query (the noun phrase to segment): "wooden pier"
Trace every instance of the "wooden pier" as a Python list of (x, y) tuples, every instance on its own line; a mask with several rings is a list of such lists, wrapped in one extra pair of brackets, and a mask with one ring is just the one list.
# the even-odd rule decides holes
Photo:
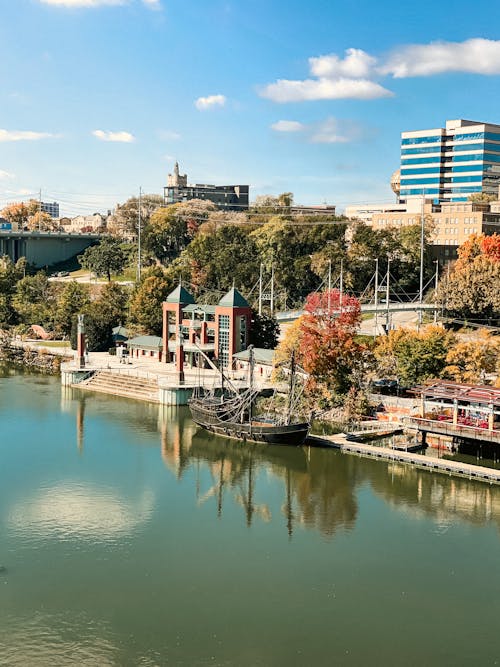
[(347, 441), (343, 434), (328, 436), (309, 436), (306, 443), (312, 446), (332, 447), (351, 454), (388, 461), (394, 461), (411, 465), (434, 472), (463, 477), (493, 484), (500, 484), (500, 470), (434, 457), (426, 456), (412, 452), (360, 443)]

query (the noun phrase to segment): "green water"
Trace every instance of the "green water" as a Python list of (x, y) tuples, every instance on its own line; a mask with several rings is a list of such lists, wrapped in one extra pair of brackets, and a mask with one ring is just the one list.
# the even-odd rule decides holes
[(4, 373), (0, 378), (0, 564), (7, 569), (0, 573), (0, 666), (201, 665), (273, 666), (308, 665), (494, 665), (500, 660), (498, 621), (500, 614), (500, 488), (320, 449), (252, 448), (197, 432), (187, 413), (100, 395), (61, 390), (56, 378)]

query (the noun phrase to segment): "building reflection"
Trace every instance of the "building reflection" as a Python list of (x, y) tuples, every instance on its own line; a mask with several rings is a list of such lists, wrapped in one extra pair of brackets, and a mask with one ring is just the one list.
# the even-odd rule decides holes
[[(63, 389), (62, 407), (75, 415), (77, 449), (83, 453), (85, 438), (85, 421), (88, 414), (101, 413), (137, 427), (159, 434), (161, 458), (165, 467), (175, 478), (193, 484), (193, 494), (199, 507), (213, 502), (216, 516), (222, 519), (228, 505), (241, 508), (243, 521), (250, 527), (256, 522), (276, 522), (291, 538), (298, 528), (318, 530), (326, 539), (354, 528), (358, 517), (358, 496), (361, 489), (366, 487), (392, 507), (411, 516), (429, 518), (441, 527), (461, 520), (478, 526), (493, 521), (500, 530), (500, 488), (486, 484), (429, 472), (398, 463), (388, 464), (344, 454), (329, 449), (248, 445), (208, 433), (194, 425), (186, 408), (165, 407), (131, 404), (129, 410), (123, 412), (123, 403), (110, 401), (106, 404), (90, 395)], [(276, 483), (282, 496), (276, 498)]]

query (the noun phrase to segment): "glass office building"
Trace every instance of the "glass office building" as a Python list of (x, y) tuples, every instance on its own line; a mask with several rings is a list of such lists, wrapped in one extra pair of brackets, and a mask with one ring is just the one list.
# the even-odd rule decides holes
[(498, 195), (500, 182), (500, 125), (496, 125), (459, 119), (447, 121), (445, 128), (426, 130), (403, 132), (401, 144), (401, 180), (400, 201), (404, 202), (411, 198), (424, 196), (436, 203), (466, 201), (472, 193), (484, 193)]

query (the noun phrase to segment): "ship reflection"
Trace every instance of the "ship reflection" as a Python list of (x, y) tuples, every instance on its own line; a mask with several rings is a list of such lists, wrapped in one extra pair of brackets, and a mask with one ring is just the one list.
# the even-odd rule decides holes
[(193, 495), (199, 507), (214, 505), (215, 515), (222, 520), (229, 504), (240, 509), (247, 527), (259, 522), (279, 524), (290, 538), (300, 529), (314, 529), (327, 539), (354, 528), (358, 517), (358, 495), (367, 490), (395, 510), (412, 518), (428, 517), (440, 530), (460, 520), (479, 526), (493, 521), (500, 530), (500, 488), (465, 479), (444, 476), (396, 463), (390, 464), (359, 458), (328, 449), (258, 445), (249, 445), (210, 434), (194, 425), (187, 409), (152, 406), (134, 406), (125, 414), (119, 401), (98, 402), (69, 391), (63, 399), (64, 409), (74, 412), (76, 423), (76, 447), (83, 453), (85, 422), (96, 414), (125, 423), (136, 424), (139, 419), (141, 427), (151, 433), (159, 433), (161, 458), (166, 469), (176, 478), (193, 484)]

